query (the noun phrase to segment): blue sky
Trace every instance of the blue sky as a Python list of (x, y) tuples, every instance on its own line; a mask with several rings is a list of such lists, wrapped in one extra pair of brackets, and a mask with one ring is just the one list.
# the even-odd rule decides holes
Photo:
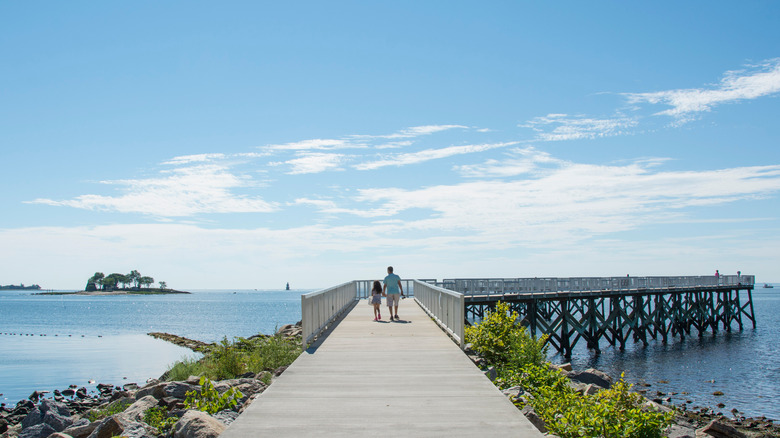
[(353, 279), (380, 278), (389, 264), (404, 278), (653, 275), (701, 275), (742, 271), (762, 281), (780, 281), (777, 252), (780, 247), (780, 28), (780, 5), (776, 2), (414, 2), (52, 2), (0, 2), (0, 207), (0, 284), (38, 283), (47, 288), (80, 288), (94, 271), (127, 273), (134, 268), (176, 288), (279, 288), (289, 281), (296, 288), (322, 288)]

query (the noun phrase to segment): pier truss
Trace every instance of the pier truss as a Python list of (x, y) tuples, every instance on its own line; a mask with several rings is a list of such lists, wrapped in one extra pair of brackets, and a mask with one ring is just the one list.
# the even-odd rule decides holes
[(697, 335), (702, 337), (706, 331), (715, 334), (721, 329), (730, 332), (733, 325), (742, 330), (747, 321), (756, 327), (752, 298), (754, 278), (750, 276), (721, 276), (717, 277), (665, 277), (562, 279), (482, 279), (444, 280), (443, 286), (465, 294), (466, 320), (477, 321), (483, 318), (486, 310), (493, 309), (498, 301), (506, 302), (520, 315), (522, 322), (536, 337), (545, 333), (551, 346), (565, 357), (570, 357), (573, 349), (579, 342), (585, 342), (587, 347), (598, 352), (603, 341), (624, 350), (629, 339), (647, 345), (650, 339), (666, 343), (671, 338)]

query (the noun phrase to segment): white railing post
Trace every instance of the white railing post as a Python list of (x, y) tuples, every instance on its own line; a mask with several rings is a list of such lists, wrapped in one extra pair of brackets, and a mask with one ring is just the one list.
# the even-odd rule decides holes
[(358, 281), (353, 281), (327, 289), (302, 295), (301, 300), (302, 328), (302, 343), (305, 348), (323, 331), (349, 306), (358, 298)]

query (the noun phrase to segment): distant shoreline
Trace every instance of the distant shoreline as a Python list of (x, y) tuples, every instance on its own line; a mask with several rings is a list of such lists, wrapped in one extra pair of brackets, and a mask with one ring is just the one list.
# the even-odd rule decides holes
[(99, 296), (131, 295), (156, 295), (179, 294), (191, 294), (191, 292), (168, 289), (151, 288), (147, 289), (127, 290), (99, 291), (86, 291), (64, 292), (46, 292), (36, 293), (32, 295), (76, 295)]

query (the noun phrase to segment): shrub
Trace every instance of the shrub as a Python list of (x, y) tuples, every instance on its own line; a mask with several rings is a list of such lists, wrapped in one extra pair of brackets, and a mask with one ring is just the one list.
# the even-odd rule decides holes
[(489, 363), (499, 368), (511, 368), (518, 369), (529, 364), (540, 365), (544, 363), (547, 357), (546, 335), (536, 339), (528, 333), (526, 328), (517, 323), (518, 312), (511, 312), (508, 303), (498, 302), (494, 311), (488, 311), (485, 318), (478, 324), (466, 328), (465, 333), (466, 342), (472, 343), (472, 348), (484, 358)]
[(164, 407), (157, 406), (147, 409), (144, 413), (144, 422), (155, 429), (160, 433), (166, 435), (168, 434), (178, 420), (178, 418), (168, 416), (168, 410)]
[(127, 400), (118, 400), (109, 404), (103, 408), (96, 409), (92, 409), (86, 413), (86, 418), (91, 422), (111, 416), (122, 412), (134, 402)]
[(552, 370), (544, 366), (531, 365), (524, 368), (514, 383), (519, 383), (530, 395), (530, 403), (535, 411), (545, 422), (550, 432), (562, 438), (589, 437), (620, 438), (660, 438), (664, 429), (672, 422), (673, 413), (654, 412), (643, 409), (643, 397), (638, 394), (629, 392), (631, 386), (625, 382), (623, 376), (609, 389), (602, 390), (593, 395), (579, 394), (568, 385), (566, 377), (557, 370)]
[(243, 395), (240, 391), (235, 388), (230, 388), (221, 395), (215, 388), (212, 381), (205, 377), (201, 377), (200, 381), (201, 389), (198, 391), (190, 391), (186, 393), (185, 406), (188, 409), (195, 409), (214, 414), (225, 409), (234, 408)]
[(205, 352), (203, 359), (187, 358), (174, 364), (165, 374), (165, 380), (184, 380), (191, 375), (202, 376), (215, 380), (234, 378), (247, 372), (258, 373), (264, 371), (272, 371), (280, 367), (291, 364), (300, 354), (302, 350), (299, 341), (278, 335), (250, 339), (236, 338), (232, 343), (225, 338), (219, 343)]

